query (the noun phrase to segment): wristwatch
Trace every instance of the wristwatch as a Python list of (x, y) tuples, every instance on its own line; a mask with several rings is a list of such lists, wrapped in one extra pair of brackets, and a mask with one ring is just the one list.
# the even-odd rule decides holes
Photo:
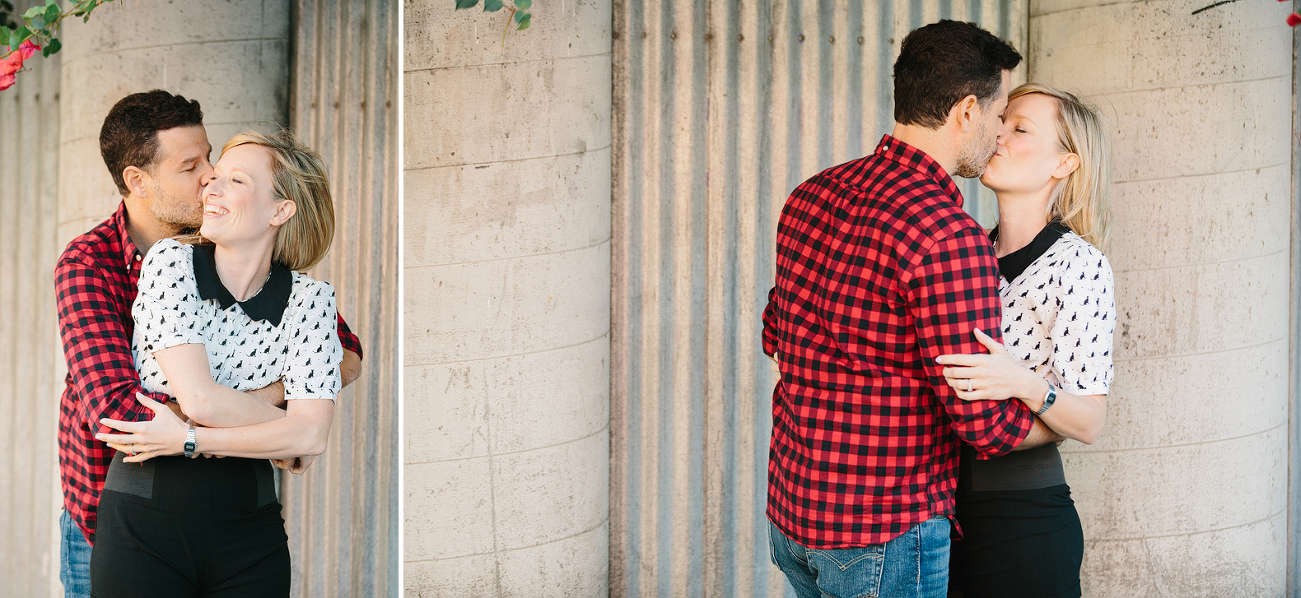
[(196, 441), (196, 435), (194, 423), (191, 423), (188, 429), (184, 446), (184, 456), (191, 459), (195, 457)]
[(1048, 390), (1041, 408), (1034, 414), (1041, 415), (1049, 409), (1054, 403), (1057, 397), (1057, 393), (1055, 387), (1048, 381)]

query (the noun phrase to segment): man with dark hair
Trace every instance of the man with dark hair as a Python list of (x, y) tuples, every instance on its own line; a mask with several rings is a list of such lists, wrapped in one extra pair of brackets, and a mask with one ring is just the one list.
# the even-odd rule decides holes
[(781, 376), (774, 391), (768, 503), (773, 558), (802, 598), (824, 595), (944, 597), (947, 592), (948, 562), (960, 442), (988, 456), (1041, 445), (1054, 437), (1019, 401), (962, 401), (946, 383), (936, 356), (985, 352), (971, 333), (976, 327), (999, 339), (1001, 324), (997, 261), (981, 227), (962, 210), (962, 198), (950, 175), (978, 177), (994, 152), (1012, 70), (1022, 58), (1011, 46), (973, 24), (944, 20), (909, 33), (895, 66), (895, 127), (873, 154), (827, 170), (802, 183), (791, 195), (778, 219), (776, 283), (764, 314), (763, 347), (778, 363)]
[[(200, 193), (212, 170), (209, 145), (199, 103), (161, 90), (127, 95), (110, 110), (100, 132), (101, 153), (123, 199), (113, 216), (71, 242), (58, 261), (55, 273), (59, 321), (68, 372), (60, 409), (59, 456), (65, 508), (61, 516), (61, 578), (67, 598), (90, 596), (89, 564), (100, 494), (114, 451), (93, 436), (99, 431), (114, 432), (98, 424), (101, 419), (136, 421), (150, 419), (151, 412), (134, 398), (139, 393), (180, 410), (167, 396), (143, 392), (132, 353), (133, 309), (142, 258), (156, 241), (199, 227), (204, 213)], [(283, 408), (283, 386), (278, 382), (221, 407), (234, 412)], [(340, 317), (339, 334), (345, 355), (341, 368), (345, 386), (360, 373), (361, 346)], [(297, 473), (307, 466), (307, 461), (294, 464)]]

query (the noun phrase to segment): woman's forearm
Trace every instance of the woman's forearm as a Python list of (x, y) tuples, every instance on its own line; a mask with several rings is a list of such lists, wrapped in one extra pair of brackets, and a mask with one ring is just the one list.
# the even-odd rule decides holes
[[(219, 428), (201, 428), (196, 430), (196, 451), (206, 454), (234, 457), (275, 459), (321, 454), (325, 450), (333, 412), (333, 401), (327, 400), (290, 400), (289, 410), (282, 418), (246, 426)], [(314, 405), (303, 405), (299, 403), (311, 403)]]
[(210, 428), (224, 428), (254, 425), (284, 418), (286, 414), (285, 410), (273, 406), (251, 395), (216, 383), (209, 378), (209, 383), (199, 383), (199, 388), (177, 393), (177, 400), (185, 414), (197, 423)]
[[(1051, 429), (1062, 436), (1076, 440), (1085, 444), (1091, 444), (1099, 438), (1105, 423), (1105, 403), (1106, 395), (1076, 395), (1057, 388), (1055, 402), (1048, 410), (1038, 416)], [(1041, 381), (1035, 390), (1028, 389), (1018, 397), (1031, 411), (1038, 411), (1043, 405), (1047, 392), (1047, 381)]]
[(253, 396), (219, 384), (212, 378), (205, 346), (197, 343), (187, 343), (166, 348), (153, 353), (159, 367), (168, 381), (171, 390), (185, 415), (197, 423), (210, 427), (228, 427), (257, 424), (284, 417), (286, 412)]

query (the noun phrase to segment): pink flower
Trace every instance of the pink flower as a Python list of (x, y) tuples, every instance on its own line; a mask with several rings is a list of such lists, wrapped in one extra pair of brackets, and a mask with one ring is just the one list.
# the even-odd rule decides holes
[(1301, 22), (1301, 14), (1293, 12), (1286, 19), (1287, 24), (1292, 27), (1297, 27)]
[(37, 52), (41, 47), (33, 43), (30, 38), (21, 43), (16, 53), (16, 54), (20, 56), (20, 62), (29, 58)]
[(15, 82), (15, 76), (12, 74), (8, 74), (4, 75), (0, 75), (0, 91), (5, 90), (12, 86)]
[(0, 76), (10, 76), (17, 72), (22, 67), (23, 61), (19, 52), (14, 52), (3, 58), (0, 58)]

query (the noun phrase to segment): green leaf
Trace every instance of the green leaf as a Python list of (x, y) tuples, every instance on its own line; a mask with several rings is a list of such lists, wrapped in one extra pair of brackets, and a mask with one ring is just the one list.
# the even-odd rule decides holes
[(43, 14), (42, 14), (30, 19), (30, 23), (33, 30), (40, 31), (46, 28), (46, 22)]
[(478, 4), (478, 0), (456, 0), (456, 10), (472, 8)]
[(41, 15), (45, 12), (45, 8), (40, 6), (33, 6), (26, 11), (23, 18), (29, 20), (37, 16), (37, 15)]
[(46, 23), (56, 23), (61, 13), (58, 5), (53, 3), (55, 0), (51, 0), (52, 3), (47, 6), (44, 16)]
[[(517, 19), (516, 19), (519, 24), (516, 30), (523, 30), (529, 28), (531, 20), (531, 14), (527, 13), (519, 12), (516, 15)], [(523, 19), (518, 17), (523, 14)]]
[(529, 13), (521, 11), (519, 11), (514, 14), (514, 19), (516, 23), (519, 23), (529, 16)]
[(31, 35), (30, 30), (24, 26), (20, 26), (10, 34), (9, 41), (9, 46), (11, 49), (16, 50), (24, 40), (28, 39)]
[(516, 8), (520, 10), (528, 10), (531, 8), (532, 0), (514, 0)]
[(503, 8), (503, 0), (484, 0), (484, 12), (495, 12)]
[(61, 50), (61, 43), (59, 39), (53, 38), (49, 43), (43, 50), (45, 56), (47, 57), (56, 53)]

